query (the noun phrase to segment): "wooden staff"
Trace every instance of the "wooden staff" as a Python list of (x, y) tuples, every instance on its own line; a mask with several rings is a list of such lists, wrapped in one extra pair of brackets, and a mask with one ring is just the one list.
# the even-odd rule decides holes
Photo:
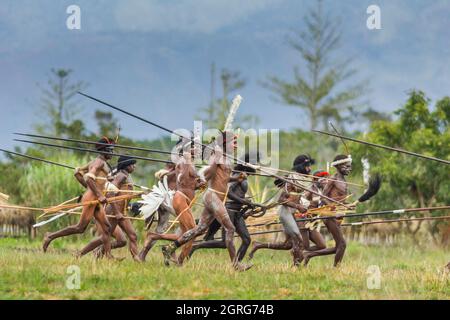
[[(307, 174), (298, 173), (298, 172), (280, 169), (269, 168), (265, 168), (268, 170), (272, 169), (272, 170), (284, 173), (294, 174), (306, 177), (317, 178), (316, 176)], [(364, 188), (365, 186), (361, 184), (354, 183), (346, 181), (346, 184)], [(342, 182), (341, 180), (325, 177), (320, 177), (320, 179), (324, 179), (330, 181)], [(309, 181), (311, 180), (293, 179), (289, 179), (292, 180)], [(252, 173), (249, 174), (252, 175)]]
[[(248, 163), (229, 154), (223, 152), (223, 157), (232, 160), (237, 163), (253, 168), (260, 170), (263, 173), (268, 174), (275, 178), (295, 186), (311, 193), (315, 195), (318, 195), (332, 202), (337, 203), (340, 205), (347, 206), (347, 205), (326, 196), (318, 194), (318, 193), (292, 181), (289, 180), (285, 177), (280, 176), (272, 172), (268, 171), (268, 169), (274, 169), (260, 166), (256, 166), (252, 164)], [(86, 94), (79, 91), (78, 90), (78, 94), (85, 96), (85, 97), (102, 104), (108, 107), (144, 122), (165, 131), (177, 136), (183, 139), (187, 139), (186, 137), (175, 131), (162, 126), (144, 118), (131, 113), (123, 109), (101, 100)], [(214, 148), (210, 145), (206, 145), (191, 138), (187, 138), (189, 140), (193, 143), (197, 145), (201, 146), (209, 150), (214, 151)]]
[(13, 209), (18, 210), (35, 211), (42, 211), (45, 209), (41, 208), (27, 207), (23, 206), (7, 205), (0, 204), (0, 208)]
[(4, 201), (8, 201), (10, 197), (9, 196), (9, 195), (4, 194), (0, 192), (0, 198), (4, 200)]
[(433, 157), (427, 156), (413, 152), (405, 150), (398, 148), (391, 147), (364, 141), (362, 140), (357, 139), (344, 136), (327, 132), (318, 130), (311, 130), (314, 131), (314, 132), (343, 139), (370, 146), (384, 149), (401, 153), (414, 156), (416, 157), (425, 159), (435, 161), (449, 165), (450, 161)]
[[(343, 214), (339, 214), (331, 216), (316, 217), (310, 218), (306, 218), (296, 219), (297, 222), (309, 221), (322, 220), (337, 218), (343, 218), (362, 217), (376, 215), (399, 214), (407, 213), (412, 212), (429, 211), (446, 210), (450, 210), (450, 206), (442, 206), (438, 207), (434, 207), (416, 208), (411, 208), (392, 210), (379, 211), (364, 213), (347, 214), (347, 215)], [(267, 226), (276, 224), (280, 224), (280, 222), (275, 222), (255, 224), (246, 227), (252, 227)]]
[[(99, 200), (91, 200), (93, 201), (89, 201), (81, 203), (74, 204), (70, 204), (59, 206), (52, 207), (45, 209), (44, 210), (45, 213), (54, 213), (62, 210), (75, 208), (83, 206), (88, 206), (92, 205), (99, 204)], [(136, 193), (131, 195), (125, 195), (114, 197), (108, 198), (107, 204), (108, 203), (112, 203), (121, 201), (134, 198), (136, 197)]]
[[(83, 140), (64, 138), (60, 138), (48, 136), (32, 134), (18, 133), (13, 133), (16, 135), (36, 138), (52, 140), (70, 142), (86, 144), (91, 145), (98, 145), (111, 146), (110, 144), (97, 142), (93, 141)], [(116, 144), (114, 144), (114, 148), (126, 149), (130, 150), (143, 151), (154, 153), (167, 154), (172, 154), (172, 152), (168, 151), (154, 149), (150, 149), (142, 147), (136, 147), (124, 145)]]
[[(398, 222), (419, 221), (428, 220), (445, 220), (450, 219), (450, 216), (440, 216), (438, 217), (428, 217), (414, 218), (396, 219), (388, 220), (368, 221), (364, 222), (346, 223), (340, 225), (344, 227), (355, 226), (359, 226), (375, 224), (389, 223)], [(250, 234), (251, 236), (275, 233), (279, 233), (284, 232), (284, 228), (280, 230), (274, 230), (262, 231), (251, 233)], [(202, 242), (205, 240), (197, 240), (193, 242), (196, 243)], [(301, 230), (310, 230), (307, 228), (301, 228)], [(212, 240), (221, 240), (221, 238), (215, 238)], [(239, 237), (239, 235), (235, 235), (234, 237)]]
[[(72, 202), (78, 199), (80, 197), (75, 197), (75, 198), (68, 200), (58, 205), (59, 206), (61, 206)], [(46, 215), (45, 211), (44, 213), (37, 217), (37, 219), (39, 219), (45, 216)]]

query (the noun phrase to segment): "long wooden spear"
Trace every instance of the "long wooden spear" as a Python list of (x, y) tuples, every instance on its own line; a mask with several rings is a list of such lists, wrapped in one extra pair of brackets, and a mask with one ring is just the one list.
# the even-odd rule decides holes
[[(75, 167), (48, 160), (19, 153), (6, 150), (0, 149), (0, 151), (4, 152), (8, 154), (14, 155), (32, 160), (33, 160), (53, 165), (61, 167), (68, 169), (75, 170)], [(135, 187), (140, 188), (144, 190), (151, 190), (147, 187), (135, 184), (134, 185)], [(103, 179), (107, 180), (108, 179), (104, 178)], [(101, 178), (97, 178), (100, 179), (102, 179)]]
[[(48, 136), (32, 134), (18, 133), (13, 133), (16, 135), (49, 140), (71, 142), (92, 145), (98, 145), (111, 146), (106, 143), (101, 143), (93, 141), (75, 139), (67, 138), (60, 138)], [(153, 153), (166, 154), (171, 155), (175, 153), (163, 150), (129, 146), (125, 145), (115, 144), (113, 148), (117, 148), (130, 150), (143, 151)], [(266, 174), (250, 173), (246, 174), (260, 176), (273, 177)], [(348, 181), (347, 184), (356, 186), (361, 187), (365, 187), (364, 185), (353, 183)], [(308, 182), (311, 180), (305, 179), (301, 179), (295, 178), (297, 179), (289, 179), (296, 181), (304, 181)], [(296, 173), (302, 176), (315, 178), (313, 177), (315, 176), (306, 174), (302, 174)], [(323, 177), (323, 179), (333, 181), (338, 181), (327, 177)], [(287, 172), (292, 173), (291, 171), (287, 171), (283, 170), (283, 172)], [(243, 172), (239, 171), (233, 170), (236, 172)]]
[(339, 138), (342, 139), (347, 140), (358, 143), (375, 147), (384, 149), (401, 153), (417, 157), (442, 163), (449, 165), (450, 161), (433, 157), (428, 156), (405, 150), (403, 149), (391, 147), (379, 144), (377, 144), (357, 139), (344, 136), (327, 132), (318, 130), (312, 130), (313, 132)]
[[(6, 205), (0, 204), (0, 208), (14, 209), (18, 210), (37, 211), (43, 212), (47, 214), (50, 214), (58, 212), (65, 212), (61, 210), (72, 209), (90, 205), (99, 204), (98, 200), (87, 201), (87, 202), (71, 204), (62, 205), (58, 205), (53, 207), (45, 208), (38, 208), (21, 206), (11, 205)], [(113, 197), (107, 198), (107, 203), (113, 203), (118, 202), (129, 199), (136, 198), (136, 193), (131, 195), (124, 195)]]
[[(73, 147), (58, 145), (51, 144), (47, 143), (32, 141), (25, 140), (19, 139), (14, 139), (14, 141), (45, 146), (56, 148), (85, 152), (99, 154), (103, 154), (107, 153), (104, 151), (100, 151), (84, 148), (77, 147)], [(158, 159), (133, 155), (122, 154), (114, 153), (108, 153), (113, 156), (117, 156), (118, 157), (122, 156), (126, 156), (134, 158), (139, 160), (143, 160), (147, 161), (165, 163), (173, 163), (170, 161), (162, 159)]]
[[(87, 202), (71, 204), (59, 205), (52, 207), (44, 209), (44, 213), (49, 214), (57, 212), (63, 210), (71, 209), (81, 207), (94, 205), (100, 203), (99, 200), (94, 200), (90, 201), (87, 201)], [(107, 199), (107, 203), (111, 203), (118, 202), (129, 199), (135, 198), (137, 194), (130, 194), (132, 195), (127, 194), (129, 195), (124, 195), (108, 198)]]
[[(52, 140), (78, 143), (92, 145), (98, 145), (111, 146), (110, 144), (97, 142), (93, 141), (75, 139), (67, 138), (60, 138), (48, 136), (32, 134), (18, 133), (13, 133), (16, 135), (30, 137), (35, 138)], [(118, 144), (114, 144), (114, 148), (126, 149), (130, 150), (143, 151), (153, 153), (168, 154), (168, 155), (172, 154), (172, 152), (163, 150), (155, 149), (151, 149), (147, 148), (130, 146)]]
[(32, 160), (39, 161), (45, 163), (50, 164), (61, 167), (74, 170), (76, 169), (74, 167), (63, 164), (48, 160), (40, 158), (27, 155), (19, 153), (6, 150), (2, 149), (0, 149), (0, 151), (4, 152), (5, 153), (18, 156)]
[[(408, 213), (413, 212), (430, 211), (445, 210), (450, 210), (450, 206), (441, 206), (439, 207), (417, 208), (411, 208), (391, 210), (378, 211), (365, 213), (346, 214), (337, 214), (334, 216), (325, 216), (321, 217), (321, 216), (309, 218), (296, 219), (297, 222), (323, 220), (339, 218), (343, 218), (362, 217), (377, 215), (398, 214)], [(280, 224), (280, 222), (272, 222), (270, 223), (263, 223), (251, 225), (247, 227), (269, 226), (271, 225)]]
[[(450, 219), (450, 216), (439, 216), (437, 217), (428, 217), (412, 218), (396, 219), (386, 220), (368, 221), (349, 223), (344, 223), (340, 225), (343, 227), (360, 226), (376, 224), (392, 223), (397, 222), (421, 221), (436, 220), (446, 220)], [(273, 230), (261, 231), (250, 233), (251, 236), (255, 235), (259, 235), (284, 232), (284, 229), (276, 229), (278, 230)], [(204, 240), (197, 240), (193, 242), (196, 243), (204, 242)], [(221, 240), (222, 238), (218, 237), (212, 240)], [(307, 228), (301, 228), (301, 230), (310, 230)], [(235, 235), (234, 237), (239, 237), (239, 235)]]
[[(174, 131), (153, 122), (144, 118), (131, 113), (121, 108), (115, 106), (111, 104), (96, 98), (78, 91), (79, 94), (84, 96), (90, 99), (129, 116), (151, 125), (156, 127), (162, 130), (177, 136), (181, 138), (186, 139), (191, 141), (195, 144), (199, 145), (209, 150), (214, 151), (214, 148), (209, 145), (204, 144), (195, 140), (195, 139), (186, 137)], [(269, 175), (284, 182), (289, 183), (301, 189), (309, 192), (315, 195), (323, 198), (348, 208), (348, 205), (324, 195), (319, 194), (319, 193), (312, 190), (290, 180), (285, 177), (280, 176), (269, 171), (266, 168), (248, 163), (229, 154), (224, 153), (223, 156), (234, 161), (234, 162), (260, 170), (260, 171)]]

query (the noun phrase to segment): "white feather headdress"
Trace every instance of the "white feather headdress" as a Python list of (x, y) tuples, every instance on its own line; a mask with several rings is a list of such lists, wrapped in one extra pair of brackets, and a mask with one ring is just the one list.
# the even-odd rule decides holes
[(242, 99), (243, 98), (239, 95), (236, 95), (232, 102), (228, 116), (225, 123), (224, 130), (225, 131), (231, 131), (233, 127), (233, 123), (235, 119), (236, 114), (241, 103)]

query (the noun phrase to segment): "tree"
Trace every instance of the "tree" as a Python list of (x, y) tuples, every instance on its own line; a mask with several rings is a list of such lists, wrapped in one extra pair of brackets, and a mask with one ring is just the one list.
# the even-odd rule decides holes
[(275, 94), (277, 101), (292, 106), (298, 107), (307, 111), (312, 129), (317, 128), (321, 120), (324, 128), (328, 128), (328, 121), (333, 120), (340, 125), (345, 118), (343, 112), (360, 107), (359, 101), (366, 87), (363, 82), (351, 85), (347, 85), (349, 79), (356, 74), (356, 70), (350, 67), (351, 59), (337, 61), (334, 57), (334, 53), (338, 49), (341, 38), (341, 34), (337, 31), (339, 23), (338, 19), (334, 18), (323, 12), (322, 0), (317, 0), (317, 6), (305, 16), (306, 29), (295, 33), (288, 38), (288, 43), (294, 50), (298, 51), (305, 66), (306, 70), (302, 70), (296, 65), (293, 70), (294, 82), (285, 81), (275, 76), (271, 76), (261, 84)]
[[(222, 89), (222, 98), (215, 98), (215, 65), (212, 63), (211, 70), (211, 100), (208, 106), (200, 109), (198, 119), (203, 121), (205, 126), (208, 128), (212, 128), (223, 129), (223, 127), (227, 118), (232, 98), (235, 96), (229, 97), (234, 93), (236, 93), (245, 86), (246, 82), (241, 76), (240, 72), (234, 71), (230, 71), (226, 69), (222, 69), (220, 73), (220, 81)], [(248, 125), (249, 124), (256, 123), (258, 120), (256, 116), (248, 115), (243, 116), (238, 114), (235, 121), (235, 127)]]
[(45, 124), (40, 124), (36, 126), (37, 131), (43, 133), (49, 133), (57, 136), (66, 135), (73, 137), (80, 137), (83, 135), (85, 128), (84, 124), (81, 120), (76, 118), (79, 112), (78, 104), (75, 99), (77, 92), (87, 87), (87, 84), (81, 81), (76, 82), (72, 82), (70, 78), (72, 70), (68, 69), (51, 69), (51, 73), (45, 88), (38, 85), (42, 91), (42, 95), (40, 103), (46, 117)]
[[(414, 207), (428, 207), (446, 205), (450, 202), (450, 186), (448, 182), (448, 166), (435, 162), (397, 153), (354, 144), (351, 148), (352, 156), (356, 158), (368, 158), (371, 164), (371, 171), (382, 173), (384, 182), (379, 194), (367, 204), (371, 209), (380, 209)], [(435, 108), (431, 112), (430, 101), (422, 91), (411, 91), (407, 101), (403, 107), (395, 112), (398, 117), (395, 121), (377, 121), (372, 123), (370, 130), (362, 139), (371, 142), (405, 149), (411, 151), (443, 159), (450, 159), (450, 97), (446, 97), (440, 100), (435, 104)], [(431, 223), (429, 230), (432, 235), (436, 223)], [(360, 167), (355, 165), (355, 172), (361, 171)], [(418, 227), (410, 231), (414, 234), (418, 231)], [(441, 214), (440, 212), (434, 211), (430, 214)]]
[(391, 118), (389, 114), (382, 112), (380, 112), (372, 108), (369, 108), (363, 112), (358, 116), (362, 118), (362, 120), (366, 121), (370, 124), (371, 124), (376, 121), (391, 121)]
[(98, 110), (95, 113), (95, 118), (97, 122), (100, 136), (114, 137), (118, 134), (119, 127), (117, 119), (114, 118), (112, 113), (110, 112), (105, 112)]

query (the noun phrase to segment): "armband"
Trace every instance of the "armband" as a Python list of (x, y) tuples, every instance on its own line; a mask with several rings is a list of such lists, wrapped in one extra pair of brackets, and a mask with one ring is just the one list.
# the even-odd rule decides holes
[(90, 173), (88, 173), (83, 176), (83, 177), (86, 182), (88, 179), (89, 178), (93, 179), (95, 181), (97, 178), (94, 174)]
[(108, 181), (105, 185), (105, 189), (109, 192), (116, 192), (120, 191), (113, 183), (109, 182)]

